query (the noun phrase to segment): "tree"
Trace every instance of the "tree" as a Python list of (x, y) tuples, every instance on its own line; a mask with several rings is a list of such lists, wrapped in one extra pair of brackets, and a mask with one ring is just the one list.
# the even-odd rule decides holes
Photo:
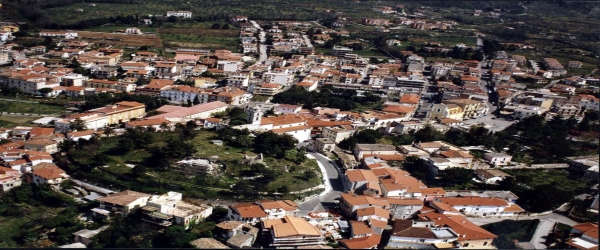
[(440, 179), (444, 184), (444, 186), (456, 186), (458, 185), (463, 186), (467, 183), (471, 182), (475, 175), (472, 169), (458, 168), (448, 168), (439, 172), (440, 178)]
[(39, 93), (44, 96), (48, 96), (46, 95), (54, 90), (51, 88), (45, 87), (47, 88), (42, 88), (38, 90)]
[(225, 29), (229, 29), (230, 28), (229, 24), (225, 24), (220, 28)]
[(355, 144), (359, 143), (363, 143), (370, 144), (377, 143), (377, 141), (383, 137), (383, 134), (377, 131), (371, 129), (367, 129), (362, 131), (361, 131), (356, 134), (355, 135), (340, 142), (340, 147), (345, 149), (349, 149), (355, 146)]
[(190, 242), (196, 239), (196, 237), (193, 233), (187, 232), (183, 226), (175, 225), (166, 228), (164, 236), (165, 240), (166, 241), (162, 241), (168, 243), (168, 247), (175, 248), (191, 248)]
[(115, 133), (114, 129), (113, 128), (108, 126), (108, 128), (107, 126), (104, 130), (104, 134), (108, 137), (109, 137)]
[(410, 173), (412, 176), (420, 180), (424, 181), (427, 179), (429, 171), (429, 167), (426, 162), (422, 159), (414, 156), (410, 156), (405, 159), (405, 161), (403, 164), (403, 169)]
[(222, 26), (218, 23), (214, 23), (211, 27), (211, 29), (220, 29), (221, 27)]
[(289, 150), (293, 148), (297, 142), (297, 140), (291, 136), (286, 134), (280, 135), (270, 131), (262, 133), (258, 134), (254, 139), (254, 148), (257, 153), (262, 153), (266, 156), (273, 156), (277, 158), (281, 158), (285, 157), (285, 151)]
[(200, 100), (198, 96), (197, 94), (193, 100), (193, 105), (197, 105), (200, 104)]
[(81, 65), (78, 61), (76, 57), (73, 57), (69, 64), (67, 66), (68, 68), (72, 68), (74, 69), (80, 67), (81, 67)]
[(87, 129), (85, 122), (79, 118), (77, 118), (72, 122), (70, 124), (70, 129), (73, 131), (82, 131)]

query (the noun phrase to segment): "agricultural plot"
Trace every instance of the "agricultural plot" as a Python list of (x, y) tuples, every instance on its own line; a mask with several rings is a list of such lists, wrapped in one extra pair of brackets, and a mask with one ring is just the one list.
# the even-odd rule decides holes
[(189, 28), (166, 28), (158, 30), (162, 39), (167, 47), (174, 46), (179, 46), (212, 49), (227, 49), (236, 52), (239, 45), (238, 30), (232, 29), (211, 29)]
[(158, 47), (162, 47), (162, 42), (160, 37), (152, 35), (130, 35), (118, 33), (92, 32), (88, 31), (79, 31), (78, 33), (80, 38), (87, 39), (94, 43), (115, 45), (120, 46), (131, 46), (138, 47), (143, 46)]
[(467, 46), (476, 46), (477, 39), (475, 37), (455, 36), (442, 36), (438, 37), (434, 37), (430, 40), (441, 43), (444, 45), (452, 46), (458, 44), (464, 44)]

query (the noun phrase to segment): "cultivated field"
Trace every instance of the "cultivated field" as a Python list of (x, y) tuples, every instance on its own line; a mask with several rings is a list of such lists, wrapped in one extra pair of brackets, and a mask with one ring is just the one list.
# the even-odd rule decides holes
[(79, 37), (83, 39), (87, 39), (94, 43), (115, 45), (122, 46), (131, 46), (138, 47), (142, 46), (161, 47), (162, 43), (160, 37), (151, 35), (130, 35), (119, 33), (89, 32), (91, 31), (78, 31)]

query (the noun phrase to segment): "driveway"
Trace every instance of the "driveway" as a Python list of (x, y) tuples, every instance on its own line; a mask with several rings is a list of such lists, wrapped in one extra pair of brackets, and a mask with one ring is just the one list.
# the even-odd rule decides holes
[(302, 203), (298, 205), (299, 212), (297, 212), (297, 216), (303, 216), (309, 212), (327, 210), (323, 205), (323, 201), (327, 203), (336, 201), (334, 200), (339, 197), (339, 193), (343, 191), (343, 186), (342, 175), (339, 171), (338, 167), (328, 158), (318, 153), (309, 152), (309, 157), (316, 159), (320, 167), (324, 177), (327, 176), (326, 188), (324, 192), (317, 196)]

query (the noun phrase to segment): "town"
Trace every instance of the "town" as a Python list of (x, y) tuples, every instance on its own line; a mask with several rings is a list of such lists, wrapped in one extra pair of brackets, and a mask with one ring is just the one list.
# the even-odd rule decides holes
[[(510, 249), (598, 249), (599, 112), (600, 76), (597, 54), (580, 51), (565, 59), (565, 51), (555, 53), (543, 45), (503, 40), (501, 35), (465, 28), (473, 22), (497, 22), (518, 27), (520, 15), (501, 8), (462, 10), (463, 19), (440, 15), (444, 8), (421, 6), (417, 8), (387, 0), (388, 4), (362, 3), (373, 16), (353, 16), (339, 11), (334, 18), (315, 18), (311, 21), (290, 18), (260, 19), (244, 15), (228, 15), (209, 22), (190, 9), (173, 9), (160, 14), (113, 19), (119, 26), (104, 25), (94, 28), (34, 27), (26, 22), (0, 21), (0, 147), (0, 247), (121, 248), (341, 248), (356, 249), (407, 248)], [(88, 3), (73, 10), (82, 14), (110, 3)], [(328, 17), (336, 11), (328, 10), (321, 15)]]

